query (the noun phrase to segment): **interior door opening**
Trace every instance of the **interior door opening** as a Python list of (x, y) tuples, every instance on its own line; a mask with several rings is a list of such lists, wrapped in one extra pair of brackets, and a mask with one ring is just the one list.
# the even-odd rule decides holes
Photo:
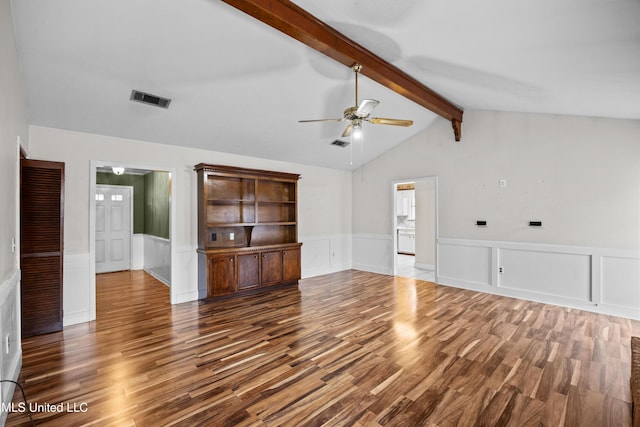
[(423, 280), (436, 281), (438, 223), (437, 222), (437, 177), (429, 177), (393, 182), (393, 228), (392, 233), (394, 238), (393, 255), (394, 275), (417, 278)]
[[(121, 164), (109, 162), (92, 161), (91, 204), (90, 230), (91, 236), (90, 255), (93, 281), (91, 289), (91, 312), (94, 320), (96, 316), (96, 303), (95, 274), (110, 271), (133, 270), (143, 270), (169, 287), (172, 304), (177, 299), (171, 286), (173, 275), (172, 261), (175, 257), (175, 251), (173, 233), (175, 216), (172, 200), (174, 170)], [(106, 241), (101, 233), (110, 220), (119, 233), (126, 223), (129, 227), (130, 243), (120, 240), (121, 235)], [(122, 216), (126, 194), (127, 188), (131, 191), (129, 212), (131, 217)], [(117, 261), (116, 266), (104, 267), (104, 260), (111, 262)], [(97, 198), (109, 199), (108, 202)]]

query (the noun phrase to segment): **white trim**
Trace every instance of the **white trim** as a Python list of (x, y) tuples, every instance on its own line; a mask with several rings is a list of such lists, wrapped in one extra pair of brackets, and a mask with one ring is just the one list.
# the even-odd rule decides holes
[(169, 243), (170, 245), (170, 239), (165, 238), (149, 234), (143, 234), (144, 237), (160, 241), (164, 243)]
[[(15, 269), (4, 282), (0, 282), (0, 307), (5, 309), (0, 311), (0, 334), (3, 338), (0, 348), (0, 378), (8, 380), (17, 381), (19, 376), (22, 364), (21, 334), (20, 297), (20, 286), (21, 272), (19, 269)], [(5, 405), (12, 401), (15, 385), (11, 383), (0, 383), (0, 401)], [(11, 304), (14, 308), (11, 312), (16, 313), (16, 318), (12, 320), (13, 328), (8, 328), (3, 322), (6, 308), (3, 306)], [(0, 425), (3, 425), (7, 416), (7, 412), (1, 410), (0, 415)], [(5, 346), (4, 337), (9, 336), (9, 350)], [(12, 292), (15, 292), (15, 298), (10, 298)], [(6, 372), (1, 372), (6, 368)], [(7, 357), (11, 359), (3, 359)]]
[(640, 257), (640, 252), (625, 250), (614, 248), (602, 248), (579, 246), (533, 243), (523, 242), (501, 241), (450, 238), (442, 237), (438, 239), (438, 244), (444, 244), (464, 246), (496, 247), (510, 249), (535, 250), (543, 252), (567, 253), (588, 255), (599, 254), (621, 258), (630, 258), (635, 259)]
[[(607, 314), (636, 319), (640, 319), (640, 252), (612, 248), (604, 248), (518, 242), (477, 240), (449, 238), (439, 238), (438, 243), (439, 251), (448, 246), (447, 257), (455, 256), (456, 260), (440, 258), (440, 262), (447, 264), (449, 268), (444, 271), (441, 267), (435, 281), (442, 284), (484, 292), (553, 304)], [(511, 286), (501, 285), (501, 274), (498, 270), (506, 260), (500, 260), (502, 254), (509, 254), (512, 261), (515, 252), (522, 251), (522, 257), (517, 253), (517, 259), (547, 260), (541, 263), (553, 269), (547, 273), (554, 279), (563, 274), (569, 278), (563, 295), (543, 287), (539, 289), (525, 284), (527, 278), (522, 275), (524, 270), (516, 272), (523, 281), (511, 282)], [(452, 267), (457, 262), (466, 269), (458, 271)], [(505, 267), (505, 275), (512, 270), (506, 271), (509, 267)], [(578, 264), (574, 263), (578, 259), (582, 259)], [(487, 265), (490, 272), (486, 276)], [(635, 286), (628, 286), (628, 281)]]

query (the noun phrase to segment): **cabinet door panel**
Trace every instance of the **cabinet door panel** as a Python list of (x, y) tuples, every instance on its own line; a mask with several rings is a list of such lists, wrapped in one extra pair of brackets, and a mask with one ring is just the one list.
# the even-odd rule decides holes
[(278, 283), (282, 281), (282, 251), (278, 250), (279, 251), (262, 252), (261, 257), (261, 284), (264, 286)]
[(238, 255), (238, 289), (240, 290), (258, 287), (260, 283), (260, 269), (259, 271), (260, 263), (260, 259), (259, 254), (255, 253), (256, 254)]
[(209, 295), (217, 296), (229, 294), (235, 292), (236, 275), (235, 264), (235, 256), (231, 255), (226, 256), (212, 257), (209, 260), (209, 269), (210, 273), (209, 286)]
[(299, 280), (301, 276), (301, 267), (300, 256), (301, 254), (300, 249), (287, 249), (283, 251), (283, 280), (286, 282), (293, 282)]

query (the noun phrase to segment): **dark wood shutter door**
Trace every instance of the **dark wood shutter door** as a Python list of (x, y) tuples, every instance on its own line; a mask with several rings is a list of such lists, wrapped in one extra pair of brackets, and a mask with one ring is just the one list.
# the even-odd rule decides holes
[(62, 330), (63, 324), (62, 302), (63, 250), (64, 163), (22, 159), (21, 164), (21, 197), (20, 210), (21, 232), (21, 267), (22, 337), (28, 337)]

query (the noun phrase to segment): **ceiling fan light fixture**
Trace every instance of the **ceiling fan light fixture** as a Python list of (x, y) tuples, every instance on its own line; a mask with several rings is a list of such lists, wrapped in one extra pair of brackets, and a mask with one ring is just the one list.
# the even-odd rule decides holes
[(354, 140), (359, 141), (362, 139), (362, 128), (361, 124), (354, 124), (352, 128), (351, 136)]

